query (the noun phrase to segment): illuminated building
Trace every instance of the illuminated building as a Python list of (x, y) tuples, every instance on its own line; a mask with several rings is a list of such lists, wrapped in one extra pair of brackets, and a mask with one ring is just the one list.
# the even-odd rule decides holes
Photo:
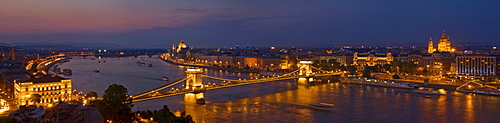
[(430, 53), (433, 53), (435, 51), (432, 39), (432, 38), (431, 36), (428, 44), (428, 51), (426, 52)]
[[(449, 37), (447, 37), (445, 32), (443, 31), (441, 39), (440, 39), (438, 44), (437, 51), (442, 52), (455, 52), (455, 49), (451, 48), (451, 43)], [(428, 43), (428, 47), (427, 51), (428, 53), (432, 53), (436, 51), (436, 50), (433, 44), (432, 38), (431, 37)]]
[(0, 61), (5, 61), (6, 60), (5, 57), (3, 50), (1, 51), (0, 52)]
[(288, 66), (287, 63), (288, 63), (286, 59), (282, 58), (271, 57), (263, 56), (246, 56), (248, 57), (244, 57), (244, 60), (243, 65), (246, 67), (253, 68), (251, 69), (266, 70), (273, 70), (285, 68), (281, 66)]
[(15, 50), (15, 48), (13, 44), (12, 46), (10, 55), (10, 59), (8, 60), (15, 61), (16, 61)]
[(316, 57), (315, 55), (313, 59), (319, 61), (324, 60), (328, 61), (329, 60), (334, 59), (342, 65), (347, 66), (353, 63), (353, 58), (352, 56), (338, 55), (317, 55)]
[(443, 52), (427, 53), (423, 53), (417, 50), (413, 50), (406, 54), (401, 54), (395, 59), (402, 61), (413, 61), (417, 66), (419, 70), (424, 70), (428, 72), (429, 73), (438, 74), (442, 74), (447, 73), (455, 70), (452, 70), (452, 63), (455, 59), (457, 54), (453, 53)]
[(172, 54), (173, 58), (182, 62), (188, 61), (192, 59), (190, 58), (193, 58), (192, 53), (194, 51), (190, 51), (187, 45), (185, 44), (183, 39), (181, 39), (181, 40), (177, 47), (173, 46), (172, 47)]
[(372, 52), (368, 53), (360, 53), (356, 52), (353, 56), (353, 65), (357, 65), (366, 66), (364, 65), (371, 66), (379, 65), (390, 64), (394, 59), (394, 58), (391, 53), (376, 53)]
[(464, 76), (469, 77), (473, 76), (474, 78), (478, 77), (489, 76), (495, 76), (496, 74), (496, 57), (489, 56), (485, 55), (466, 55), (464, 56), (458, 56), (456, 59), (456, 68), (455, 66), (457, 76)]
[(438, 44), (438, 51), (441, 52), (452, 52), (451, 43), (449, 39), (449, 37), (447, 37), (445, 32), (443, 30), (442, 36)]
[(187, 45), (185, 44), (183, 39), (181, 39), (180, 43), (179, 43), (177, 48), (176, 49), (176, 53), (180, 53), (182, 50), (186, 50), (187, 49)]
[(35, 103), (30, 100), (31, 94), (37, 94), (41, 95), (40, 102), (36, 105), (40, 104), (44, 105), (61, 101), (66, 101), (71, 99), (72, 87), (72, 80), (55, 75), (35, 75), (24, 81), (15, 81), (14, 87), (15, 89), (14, 94), (17, 101), (18, 105), (31, 105)]

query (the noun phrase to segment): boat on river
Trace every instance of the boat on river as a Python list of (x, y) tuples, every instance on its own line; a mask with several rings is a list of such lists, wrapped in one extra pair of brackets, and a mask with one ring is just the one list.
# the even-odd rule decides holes
[(65, 75), (72, 75), (72, 70), (70, 69), (63, 69), (62, 73)]
[(483, 84), (479, 82), (471, 81), (468, 82), (456, 88), (457, 93), (458, 92), (471, 93), (477, 94), (488, 95), (500, 96), (500, 87), (496, 86), (489, 85)]
[(96, 69), (92, 72), (99, 73), (100, 73), (100, 70), (98, 69)]
[(390, 80), (376, 79), (358, 78), (345, 78), (341, 79), (341, 82), (351, 84), (369, 85), (375, 86), (390, 87), (397, 88), (412, 89), (416, 87), (417, 87), (417, 85), (413, 83), (401, 82), (397, 82)]
[(167, 82), (169, 79), (168, 77), (163, 77), (162, 80), (163, 81)]
[(53, 70), (53, 72), (57, 74), (61, 74), (62, 73), (60, 68), (59, 68), (56, 66)]
[(333, 109), (334, 105), (333, 104), (323, 103), (310, 103), (306, 106), (314, 109), (316, 109), (328, 111), (332, 111), (334, 108)]
[[(444, 90), (440, 89), (441, 90), (435, 90), (431, 88), (420, 88), (415, 90), (412, 92), (421, 94), (436, 95), (443, 95), (444, 93)], [(441, 93), (442, 91), (443, 93)]]
[(326, 107), (333, 107), (334, 105), (335, 104), (323, 103), (309, 103), (309, 105), (317, 107), (321, 107), (325, 108)]
[(150, 63), (147, 63), (138, 61), (135, 63), (139, 66), (144, 66), (151, 67), (154, 66)]

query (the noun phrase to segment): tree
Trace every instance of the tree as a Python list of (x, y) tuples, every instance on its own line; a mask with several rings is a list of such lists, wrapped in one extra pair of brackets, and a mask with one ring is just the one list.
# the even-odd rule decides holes
[(0, 123), (18, 123), (18, 122), (15, 118), (8, 116), (0, 116)]
[(357, 69), (356, 66), (350, 65), (347, 67), (347, 69), (351, 75), (357, 74), (357, 71), (356, 73)]
[(31, 99), (32, 103), (33, 101), (36, 108), (36, 103), (39, 103), (41, 101), (41, 97), (43, 97), (39, 94), (32, 94), (30, 97), (30, 101)]
[(341, 69), (341, 64), (335, 59), (330, 59), (328, 60), (319, 60), (321, 61), (316, 60), (314, 61), (312, 66), (319, 68), (322, 68), (320, 69), (328, 71), (332, 71), (336, 70)]
[(391, 69), (391, 65), (389, 64), (384, 64), (382, 67), (382, 68), (384, 72), (392, 70)]
[(91, 102), (91, 106), (98, 108), (99, 110), (103, 115), (106, 120), (109, 120), (115, 122), (123, 122), (127, 123), (129, 122), (133, 122), (135, 117), (131, 110), (133, 106), (132, 102), (132, 98), (127, 94), (128, 92), (127, 88), (121, 85), (113, 84), (106, 89), (104, 94), (102, 95), (103, 99), (101, 100), (95, 100)]
[(362, 77), (365, 77), (370, 78), (371, 76), (371, 67), (369, 66), (365, 66), (364, 69)]
[(99, 95), (95, 92), (93, 91), (89, 91), (91, 92), (87, 93), (85, 97), (88, 98), (97, 98), (98, 96)]
[(397, 74), (404, 73), (408, 74), (412, 74), (416, 71), (417, 65), (412, 61), (405, 61), (396, 60), (392, 61), (390, 65), (391, 67), (391, 71), (396, 73)]
[(83, 104), (82, 100), (70, 100), (66, 102), (66, 103), (70, 104), (83, 106)]
[(141, 118), (145, 119), (149, 119), (153, 118), (154, 121), (160, 123), (194, 123), (191, 116), (190, 115), (186, 115), (185, 112), (182, 112), (180, 117), (176, 117), (169, 109), (167, 105), (164, 105), (162, 109), (158, 110), (154, 110), (152, 113), (150, 110), (145, 111), (141, 111), (135, 112), (139, 114), (140, 114)]
[(391, 77), (394, 79), (399, 79), (401, 78), (397, 75), (395, 74)]

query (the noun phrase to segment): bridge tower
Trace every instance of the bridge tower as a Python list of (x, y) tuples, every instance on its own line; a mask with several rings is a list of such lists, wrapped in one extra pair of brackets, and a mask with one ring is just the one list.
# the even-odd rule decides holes
[(312, 73), (312, 69), (311, 64), (312, 66), (312, 61), (300, 61), (299, 64), (299, 68), (301, 68), (299, 72), (299, 75), (302, 76), (306, 76), (306, 78), (299, 78), (298, 81), (299, 84), (310, 84), (308, 83), (314, 80), (312, 79), (314, 78), (310, 77)]
[(189, 103), (190, 102), (192, 102), (198, 104), (204, 104), (205, 102), (204, 93), (205, 89), (203, 86), (201, 74), (202, 73), (201, 69), (197, 68), (189, 68), (185, 71), (187, 75), (191, 79), (186, 80), (186, 84), (185, 89), (192, 90), (195, 92), (193, 93), (191, 93), (185, 94), (184, 100)]
[(312, 66), (312, 61), (300, 61), (299, 64), (301, 69), (300, 70), (299, 75), (311, 76), (309, 75), (312, 74), (312, 69), (311, 64)]

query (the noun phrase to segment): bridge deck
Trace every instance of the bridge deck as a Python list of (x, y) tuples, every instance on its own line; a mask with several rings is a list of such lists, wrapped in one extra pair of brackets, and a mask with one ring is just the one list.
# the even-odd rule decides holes
[[(205, 91), (218, 89), (232, 87), (236, 86), (252, 84), (266, 82), (284, 80), (302, 78), (309, 77), (307, 76), (298, 76), (300, 75), (292, 76), (285, 76), (266, 78), (257, 79), (249, 80), (233, 80), (214, 77), (208, 76), (204, 76), (203, 74), (203, 77), (211, 79), (226, 81), (228, 81), (229, 82), (215, 85), (210, 85), (204, 86), (205, 90)], [(142, 93), (139, 95), (133, 97), (135, 97), (132, 102), (137, 102), (154, 99), (173, 96), (189, 93), (196, 93), (192, 90), (178, 90), (174, 91), (171, 91), (159, 93), (155, 93), (151, 94), (152, 93), (146, 94)], [(309, 76), (312, 77), (323, 76), (336, 75), (340, 75), (340, 73), (327, 73), (325, 74), (316, 74), (313, 76)], [(188, 78), (186, 78), (185, 78), (177, 80), (184, 80)], [(180, 83), (181, 82), (176, 82), (176, 84)], [(151, 92), (153, 91), (149, 91), (147, 92)], [(173, 83), (170, 84), (174, 85)]]

